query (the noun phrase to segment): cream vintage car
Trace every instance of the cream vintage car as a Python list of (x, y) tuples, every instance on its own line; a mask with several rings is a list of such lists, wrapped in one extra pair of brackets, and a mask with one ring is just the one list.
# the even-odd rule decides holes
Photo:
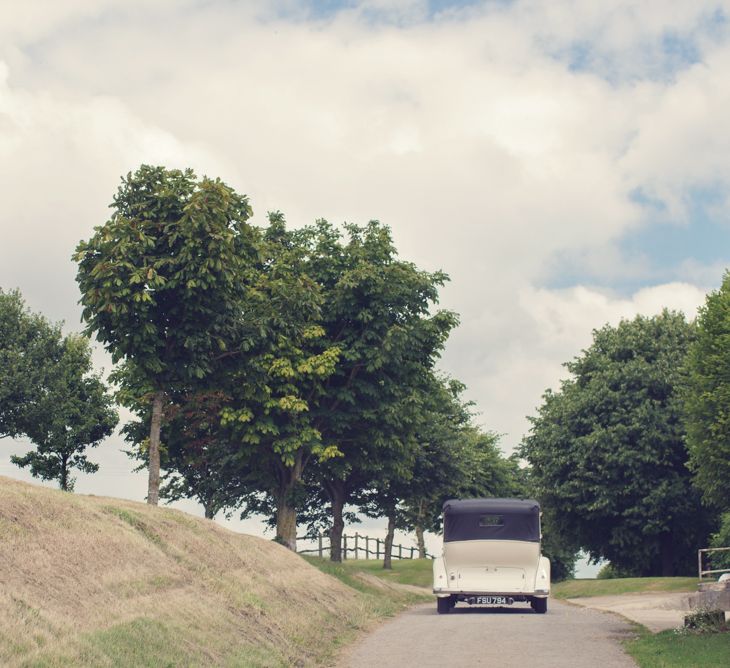
[(433, 561), (433, 591), (437, 597), (437, 609), (440, 614), (448, 613), (458, 602), (481, 605), (510, 605), (516, 602), (528, 602), (536, 613), (546, 613), (550, 587), (550, 561), (541, 554), (540, 506), (535, 500), (484, 498), (446, 501), (443, 506), (443, 554)]

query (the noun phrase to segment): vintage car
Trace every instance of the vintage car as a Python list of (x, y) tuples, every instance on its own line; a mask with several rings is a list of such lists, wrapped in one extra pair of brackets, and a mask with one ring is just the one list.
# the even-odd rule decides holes
[(433, 590), (437, 597), (437, 609), (440, 614), (447, 613), (459, 602), (482, 605), (510, 605), (516, 602), (529, 602), (535, 613), (546, 613), (550, 587), (550, 561), (541, 554), (540, 506), (535, 500), (484, 498), (446, 501), (443, 506), (443, 554), (433, 561)]

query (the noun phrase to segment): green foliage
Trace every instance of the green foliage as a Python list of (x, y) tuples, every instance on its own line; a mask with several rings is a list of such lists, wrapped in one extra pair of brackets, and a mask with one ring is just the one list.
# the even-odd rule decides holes
[(43, 397), (51, 377), (53, 367), (62, 355), (62, 337), (60, 325), (53, 325), (41, 315), (32, 313), (28, 310), (19, 291), (5, 292), (0, 288), (0, 438), (24, 435), (33, 423), (28, 408), (36, 405)]
[(725, 510), (730, 510), (730, 485), (726, 484), (730, 477), (730, 273), (726, 273), (721, 288), (709, 294), (704, 305), (700, 310), (697, 322), (697, 336), (688, 354), (687, 365), (689, 370), (685, 402), (687, 430), (687, 441), (690, 452), (690, 464), (695, 474), (695, 481), (702, 490), (706, 500)]
[(74, 258), (78, 265), (77, 277), (87, 330), (106, 346), (115, 361), (130, 359), (154, 386), (166, 389), (183, 381), (200, 379), (210, 371), (214, 358), (228, 348), (230, 332), (240, 316), (240, 297), (245, 288), (245, 277), (251, 264), (258, 260), (254, 232), (246, 223), (252, 212), (247, 200), (220, 181), (206, 178), (198, 180), (192, 170), (180, 171), (144, 165), (124, 178), (112, 205), (113, 213), (107, 224), (96, 228), (92, 239), (78, 245)]
[(72, 491), (74, 482), (70, 475), (72, 468), (93, 474), (99, 466), (88, 461), (85, 453), (86, 447), (95, 447), (112, 432), (117, 422), (117, 415), (112, 406), (112, 399), (100, 378), (92, 373), (91, 350), (87, 339), (77, 335), (62, 336), (60, 325), (51, 325), (43, 316), (28, 312), (19, 291), (5, 293), (0, 289), (0, 437), (25, 435), (37, 446), (25, 455), (11, 457), (11, 461), (21, 467), (29, 467), (32, 475), (41, 479), (58, 481), (61, 489)]
[[(250, 279), (260, 261), (256, 232), (246, 223), (252, 212), (247, 200), (219, 180), (197, 179), (191, 170), (180, 171), (144, 165), (124, 178), (112, 205), (113, 213), (107, 224), (96, 228), (93, 238), (78, 245), (74, 258), (78, 265), (77, 277), (87, 328), (109, 350), (114, 361), (124, 360), (127, 366), (121, 378), (134, 381), (119, 396), (134, 408), (151, 401), (148, 455), (150, 474), (147, 501), (157, 504), (159, 481), (159, 439), (164, 405), (174, 392), (185, 392), (208, 377), (225, 356), (238, 354), (246, 345), (246, 333), (253, 337), (258, 326), (253, 318), (244, 319), (244, 300), (250, 288)], [(144, 397), (132, 392), (146, 389)]]
[(596, 576), (596, 579), (602, 580), (626, 578), (631, 577), (629, 572), (622, 571), (612, 564), (607, 562), (599, 571)]
[(680, 388), (684, 381), (683, 364), (687, 348), (695, 336), (693, 327), (686, 323), (682, 315), (666, 311), (653, 318), (640, 317), (595, 331), (593, 345), (566, 366), (572, 375), (557, 392), (547, 391), (529, 436), (522, 442), (521, 453), (531, 465), (536, 495), (552, 515), (551, 523), (569, 543), (585, 548), (594, 559), (605, 558), (623, 571), (641, 575), (668, 574), (693, 571), (697, 549), (706, 539), (710, 525), (688, 474)]
[(70, 477), (70, 470), (75, 469), (91, 474), (98, 470), (98, 465), (88, 461), (85, 452), (87, 447), (94, 447), (113, 432), (118, 419), (112, 398), (100, 378), (92, 373), (91, 350), (87, 338), (70, 334), (60, 342), (60, 358), (47, 371), (42, 394), (25, 408), (27, 424), (24, 432), (37, 447), (25, 455), (11, 457), (12, 462), (21, 467), (29, 467), (32, 475), (45, 480), (57, 480), (62, 490), (73, 491), (74, 479)]
[(407, 530), (419, 529), (435, 532), (441, 531), (443, 502), (452, 498), (513, 496), (516, 492), (515, 463), (503, 457), (498, 447), (496, 434), (483, 432), (472, 424), (471, 406), (460, 399), (465, 386), (458, 382), (434, 377), (420, 394), (415, 429), (415, 446), (413, 463), (409, 478), (403, 480), (397, 485), (399, 506), (398, 527)]
[[(725, 548), (730, 547), (730, 513), (724, 513), (721, 518), (720, 526), (718, 532), (712, 535), (709, 546), (715, 548)], [(720, 552), (712, 552), (706, 554), (706, 561), (705, 568), (711, 570), (727, 569), (730, 573), (730, 551), (722, 551)]]
[[(308, 250), (307, 274), (320, 288), (322, 295), (321, 323), (326, 339), (340, 350), (339, 363), (310, 405), (315, 425), (325, 441), (336, 444), (343, 457), (330, 458), (317, 464), (316, 475), (337, 515), (352, 495), (364, 489), (381, 489), (385, 498), (387, 482), (410, 477), (416, 443), (415, 430), (419, 412), (419, 392), (428, 377), (450, 331), (457, 323), (456, 315), (445, 311), (429, 312), (447, 278), (442, 272), (430, 273), (418, 270), (413, 264), (399, 259), (388, 228), (374, 221), (363, 227), (347, 225), (343, 234), (323, 220), (302, 230), (297, 241)], [(342, 517), (335, 517), (334, 522), (339, 524)]]
[(723, 610), (700, 608), (685, 616), (684, 631), (688, 633), (710, 634), (715, 633), (723, 633), (730, 632), (730, 627), (726, 624)]

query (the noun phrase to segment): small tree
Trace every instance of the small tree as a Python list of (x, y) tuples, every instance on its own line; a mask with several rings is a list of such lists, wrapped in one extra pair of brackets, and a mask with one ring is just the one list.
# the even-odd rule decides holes
[(147, 398), (151, 404), (148, 459), (149, 463), (148, 503), (157, 505), (159, 493), (160, 463), (159, 446), (165, 396), (208, 376), (220, 356), (236, 352), (229, 349), (232, 333), (243, 316), (241, 305), (251, 267), (259, 260), (255, 232), (246, 223), (252, 212), (247, 200), (219, 180), (197, 179), (192, 171), (168, 170), (162, 167), (141, 166), (135, 173), (126, 175), (114, 199), (112, 216), (88, 241), (79, 243), (74, 258), (79, 264), (77, 277), (87, 329), (110, 350), (114, 362), (124, 359), (132, 362), (151, 390)]
[(52, 370), (62, 354), (62, 337), (60, 325), (53, 325), (41, 315), (30, 313), (19, 291), (4, 292), (0, 288), (0, 438), (24, 435), (33, 423), (28, 411), (42, 399)]
[(71, 334), (62, 341), (60, 358), (47, 373), (42, 395), (27, 408), (25, 433), (37, 447), (25, 455), (11, 457), (11, 461), (21, 467), (29, 467), (31, 474), (44, 480), (56, 480), (63, 491), (73, 491), (74, 480), (70, 475), (72, 468), (87, 473), (95, 473), (99, 466), (88, 461), (85, 452), (88, 447), (94, 447), (112, 433), (117, 423), (117, 414), (113, 407), (113, 400), (100, 378), (92, 374), (91, 351), (87, 338)]

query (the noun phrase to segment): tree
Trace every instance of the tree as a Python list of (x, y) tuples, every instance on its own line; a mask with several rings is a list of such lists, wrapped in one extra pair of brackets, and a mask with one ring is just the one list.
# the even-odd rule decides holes
[(159, 493), (159, 445), (165, 395), (204, 379), (222, 357), (237, 352), (229, 349), (232, 334), (244, 316), (241, 306), (251, 271), (258, 261), (257, 234), (246, 222), (252, 214), (248, 200), (220, 181), (204, 178), (198, 181), (191, 169), (182, 171), (144, 165), (124, 178), (113, 201), (111, 218), (88, 241), (79, 243), (74, 258), (79, 264), (77, 276), (87, 329), (109, 350), (114, 361), (127, 360), (147, 382), (151, 407), (148, 452), (149, 470), (148, 503), (157, 505)]
[[(318, 319), (321, 299), (317, 286), (302, 272), (302, 249), (293, 242), (280, 213), (270, 214), (270, 224), (259, 240), (260, 267), (250, 278), (248, 292), (240, 307), (247, 317), (234, 338), (238, 354), (225, 356), (205, 380), (168, 394), (167, 419), (161, 430), (165, 475), (161, 495), (171, 500), (183, 496), (198, 498), (209, 514), (246, 505), (245, 513), (258, 508), (262, 493), (273, 499), (273, 514), (279, 542), (294, 550), (296, 546), (296, 509), (293, 498), (308, 462), (337, 455), (337, 449), (323, 443), (319, 433), (312, 427), (308, 403), (316, 394), (321, 383), (331, 372), (338, 358), (338, 348), (326, 345)], [(143, 383), (130, 366), (119, 378), (131, 405), (144, 392)], [(127, 440), (138, 445), (144, 443), (144, 434), (139, 422), (124, 427)], [(145, 449), (134, 449), (135, 456), (146, 459)], [(136, 406), (136, 412), (143, 413), (143, 406)]]
[(710, 527), (688, 473), (680, 391), (684, 379), (683, 364), (688, 346), (696, 334), (681, 314), (666, 311), (653, 318), (640, 317), (594, 331), (592, 346), (566, 365), (572, 376), (563, 382), (558, 392), (547, 391), (537, 417), (532, 419), (532, 429), (521, 445), (521, 454), (533, 466), (530, 475), (538, 498), (545, 504), (552, 525), (568, 542), (585, 548), (593, 559), (606, 558), (617, 567), (641, 575), (671, 574), (691, 571), (698, 544), (704, 541)]
[(315, 225), (300, 231), (298, 242), (307, 249), (307, 274), (320, 288), (322, 296), (321, 323), (327, 341), (339, 349), (339, 361), (310, 403), (313, 424), (325, 443), (334, 444), (343, 456), (325, 459), (316, 466), (317, 479), (327, 495), (331, 512), (331, 558), (339, 562), (344, 510), (353, 494), (363, 489), (374, 489), (393, 476), (393, 470), (406, 465), (412, 445), (415, 412), (410, 401), (428, 369), (432, 368), (450, 331), (458, 323), (455, 314), (444, 311), (429, 313), (447, 276), (441, 272), (430, 273), (418, 270), (413, 264), (399, 259), (389, 229), (374, 220), (364, 226), (346, 225), (344, 235), (324, 220)]
[(117, 414), (113, 407), (113, 400), (100, 378), (92, 373), (91, 350), (87, 339), (77, 335), (68, 335), (61, 343), (62, 352), (59, 359), (47, 372), (42, 392), (36, 400), (27, 406), (25, 433), (37, 448), (22, 456), (12, 456), (11, 461), (21, 467), (29, 467), (31, 474), (44, 480), (56, 480), (63, 491), (73, 491), (74, 480), (70, 475), (72, 468), (87, 473), (95, 473), (99, 466), (88, 461), (85, 452), (88, 447), (94, 447), (112, 433), (117, 423)]
[(697, 322), (697, 337), (690, 348), (687, 361), (689, 373), (685, 397), (687, 440), (690, 453), (690, 465), (695, 474), (695, 482), (702, 491), (706, 501), (726, 511), (730, 511), (730, 400), (730, 273), (726, 273), (721, 287), (707, 296), (705, 304), (700, 310)]
[(42, 398), (50, 371), (62, 354), (62, 337), (60, 325), (53, 325), (41, 315), (32, 313), (26, 308), (24, 300), (18, 291), (3, 292), (0, 288), (0, 438), (24, 435), (33, 422), (29, 418), (29, 410)]

